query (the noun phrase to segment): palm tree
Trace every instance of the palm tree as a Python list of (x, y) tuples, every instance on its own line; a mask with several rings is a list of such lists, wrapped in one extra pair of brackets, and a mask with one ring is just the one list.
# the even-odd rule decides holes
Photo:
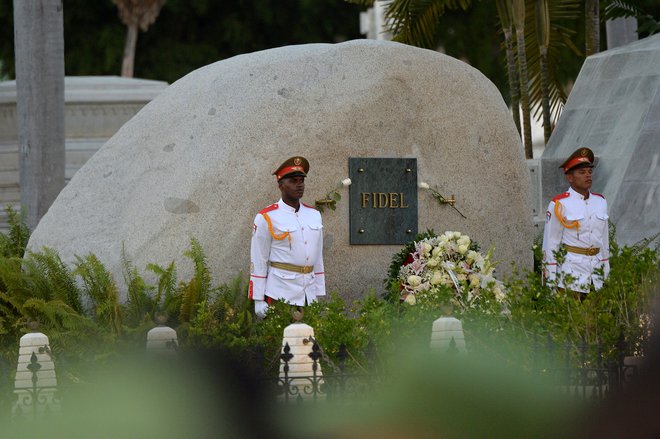
[[(593, 49), (581, 50), (573, 43), (578, 35), (577, 24), (583, 11), (591, 11), (584, 32), (593, 36), (587, 38), (587, 46), (592, 45), (597, 50), (600, 43), (589, 43), (598, 36), (599, 16), (598, 10), (600, 3), (596, 0), (497, 0), (498, 13), (504, 35), (513, 119), (522, 135), (527, 159), (532, 157), (531, 130), (531, 113), (543, 119), (545, 142), (549, 139), (553, 122), (557, 120), (567, 98), (566, 85), (562, 79), (562, 69), (561, 56), (567, 52), (580, 58)], [(435, 48), (435, 39), (442, 15), (449, 10), (467, 9), (473, 2), (469, 0), (387, 0), (386, 5), (386, 18), (396, 41), (421, 47)], [(643, 12), (626, 0), (604, 0), (606, 18), (618, 16), (639, 16)], [(372, 6), (375, 0), (345, 0), (365, 6)], [(522, 109), (523, 129), (520, 131), (519, 101)], [(581, 9), (586, 3), (593, 5), (585, 10)], [(516, 47), (514, 51), (514, 34)]]
[(600, 51), (600, 7), (599, 0), (585, 0), (585, 53), (587, 57)]
[(123, 24), (127, 26), (127, 35), (123, 57), (121, 77), (133, 77), (134, 71), (134, 66), (135, 52), (138, 35), (138, 28), (145, 32), (151, 24), (153, 24), (158, 16), (166, 0), (113, 0), (113, 3), (117, 6), (120, 18)]
[(520, 120), (520, 96), (518, 84), (518, 77), (516, 63), (515, 51), (513, 35), (513, 27), (511, 13), (511, 4), (509, 0), (497, 0), (496, 4), (501, 25), (505, 40), (505, 49), (511, 105), (512, 117), (519, 133), (521, 133)]
[(518, 69), (520, 89), (523, 131), (523, 140), (525, 155), (527, 159), (533, 158), (533, 154), (531, 130), (530, 102), (529, 97), (529, 87), (526, 50), (525, 43), (525, 0), (512, 0), (511, 6), (513, 22), (516, 35), (516, 42), (518, 54)]
[(542, 96), (542, 102), (541, 106), (543, 115), (544, 143), (548, 143), (551, 133), (550, 99), (548, 79), (548, 49), (550, 42), (550, 21), (548, 4), (548, 0), (536, 0), (535, 16), (536, 18), (536, 31), (540, 56), (540, 84)]

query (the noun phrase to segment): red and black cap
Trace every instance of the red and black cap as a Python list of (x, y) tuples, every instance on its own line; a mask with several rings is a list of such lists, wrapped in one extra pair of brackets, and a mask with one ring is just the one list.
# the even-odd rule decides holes
[(277, 180), (278, 181), (286, 177), (301, 176), (306, 177), (309, 169), (309, 164), (308, 160), (301, 156), (296, 156), (288, 159), (283, 163), (279, 167), (276, 171), (273, 172), (273, 175), (275, 175)]
[(566, 175), (570, 170), (578, 168), (589, 167), (593, 168), (594, 159), (594, 155), (593, 151), (586, 147), (582, 147), (577, 150), (571, 154), (565, 162), (560, 166), (563, 170)]

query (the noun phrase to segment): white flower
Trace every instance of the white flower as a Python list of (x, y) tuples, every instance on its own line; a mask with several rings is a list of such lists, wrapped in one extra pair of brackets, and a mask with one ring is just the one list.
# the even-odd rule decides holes
[(435, 258), (443, 251), (442, 244), (434, 248), (432, 252), (432, 256)]
[(420, 276), (414, 275), (410, 275), (407, 279), (407, 283), (412, 287), (416, 287), (420, 285), (422, 280)]
[(457, 250), (460, 254), (464, 254), (467, 253), (468, 249), (468, 245), (459, 245)]
[(427, 260), (427, 266), (432, 268), (437, 266), (439, 263), (440, 262), (436, 259), (432, 259), (434, 258)]
[(466, 235), (462, 235), (457, 241), (459, 245), (465, 245), (469, 247), (469, 246), (471, 242), (470, 238)]
[(440, 284), (444, 279), (442, 278), (446, 277), (441, 271), (437, 270), (433, 272), (433, 275), (430, 281), (431, 284), (434, 285)]
[(344, 187), (347, 187), (351, 185), (352, 183), (351, 179), (350, 178), (346, 178), (341, 181), (343, 182), (341, 182)]
[(425, 189), (429, 189), (430, 187), (427, 183), (423, 182), (420, 182), (418, 186), (420, 187), (418, 188)]
[(432, 246), (426, 242), (422, 242), (422, 247), (424, 255), (429, 255), (432, 249)]
[(480, 285), (480, 281), (479, 276), (478, 276), (475, 274), (470, 274), (468, 277), (470, 284), (471, 287), (476, 287)]
[(404, 300), (404, 302), (409, 304), (410, 305), (415, 305), (416, 303), (416, 299), (414, 294), (408, 294)]

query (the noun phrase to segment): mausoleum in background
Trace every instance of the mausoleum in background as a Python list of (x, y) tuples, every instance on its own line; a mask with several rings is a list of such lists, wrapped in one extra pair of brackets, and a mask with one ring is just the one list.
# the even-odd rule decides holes
[[(167, 83), (160, 81), (114, 77), (69, 77), (65, 78), (65, 91), (66, 181), (68, 182), (76, 171), (111, 137), (149, 102), (167, 87)], [(20, 201), (18, 146), (16, 118), (16, 81), (11, 81), (0, 82), (0, 230), (6, 229), (5, 206), (19, 207)]]
[(551, 197), (566, 190), (568, 186), (559, 166), (576, 148), (584, 146), (594, 150), (597, 162), (593, 182), (593, 190), (604, 195), (608, 201), (610, 220), (616, 225), (617, 241), (622, 245), (632, 244), (660, 232), (660, 35), (655, 35), (626, 45), (590, 56), (584, 63), (557, 125), (541, 158), (538, 170), (542, 192), (539, 209), (542, 217)]

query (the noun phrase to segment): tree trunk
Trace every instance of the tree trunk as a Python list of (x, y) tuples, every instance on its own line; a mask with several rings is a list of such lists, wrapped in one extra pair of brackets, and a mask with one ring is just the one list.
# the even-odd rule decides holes
[(27, 211), (27, 226), (33, 230), (41, 218), (47, 211), (65, 184), (64, 84), (63, 0), (13, 0), (14, 16), (17, 103), (16, 107), (19, 155), (21, 203)]
[(587, 57), (600, 51), (600, 28), (599, 5), (599, 0), (585, 0), (585, 53)]
[(524, 29), (516, 29), (516, 40), (518, 51), (518, 59), (520, 84), (521, 106), (523, 118), (523, 140), (525, 155), (526, 159), (533, 159), (533, 149), (531, 131), (531, 122), (529, 94), (529, 85), (528, 76), (526, 55), (524, 33)]
[(138, 37), (138, 27), (136, 23), (135, 25), (127, 26), (127, 34), (123, 58), (121, 77), (125, 77), (132, 78), (134, 74), (134, 63), (137, 39)]
[(542, 98), (543, 127), (544, 129), (544, 143), (547, 144), (551, 135), (552, 131), (550, 109), (550, 98), (548, 72), (547, 49), (542, 47), (540, 55), (540, 83)]
[(539, 46), (540, 60), (539, 59), (540, 79), (541, 103), (543, 120), (544, 136), (544, 144), (548, 143), (551, 133), (551, 125), (549, 80), (548, 61), (548, 48), (550, 44), (550, 36), (551, 30), (548, 0), (536, 0), (535, 8), (536, 33)]
[(520, 99), (518, 74), (516, 66), (514, 42), (511, 29), (504, 29), (506, 50), (507, 68), (511, 102), (511, 106), (512, 116), (517, 129), (520, 135), (522, 133), (520, 123)]

